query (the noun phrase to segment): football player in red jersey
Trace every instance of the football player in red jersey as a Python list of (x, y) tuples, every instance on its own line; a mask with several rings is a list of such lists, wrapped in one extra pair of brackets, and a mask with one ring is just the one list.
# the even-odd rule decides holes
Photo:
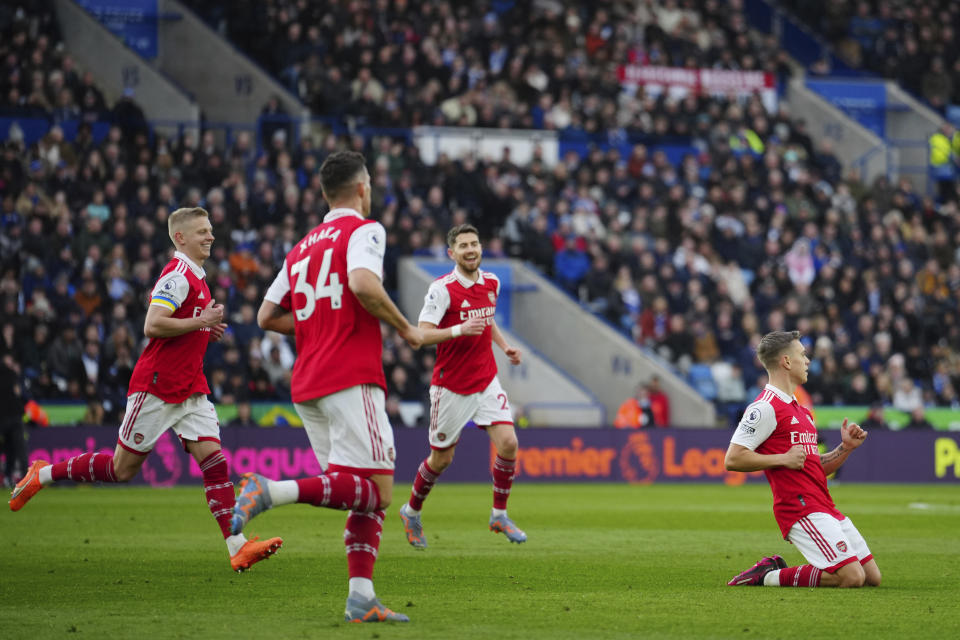
[(807, 381), (809, 361), (798, 332), (776, 331), (763, 336), (757, 348), (757, 355), (769, 375), (769, 384), (746, 410), (731, 440), (724, 462), (728, 470), (745, 472), (764, 470), (774, 496), (774, 514), (783, 536), (803, 554), (809, 564), (790, 568), (779, 555), (766, 557), (731, 580), (728, 585), (823, 587), (842, 587), (879, 586), (881, 574), (865, 540), (850, 519), (837, 510), (827, 488), (827, 477), (844, 463), (852, 451), (864, 442), (867, 432), (845, 419), (841, 428), (841, 444), (831, 451), (820, 455), (817, 445), (817, 429), (811, 412), (796, 401), (795, 388)]
[(13, 490), (9, 508), (17, 512), (44, 486), (65, 479), (81, 482), (126, 482), (136, 476), (147, 456), (167, 429), (173, 429), (202, 470), (207, 505), (220, 526), (230, 554), (232, 568), (238, 572), (271, 555), (283, 544), (281, 538), (247, 540), (242, 534), (230, 534), (230, 524), (235, 497), (227, 462), (221, 451), (219, 423), (214, 406), (206, 397), (209, 390), (203, 371), (203, 359), (208, 343), (220, 339), (227, 325), (223, 323), (223, 307), (211, 298), (202, 264), (209, 256), (214, 238), (207, 210), (196, 207), (178, 209), (168, 216), (168, 231), (176, 251), (154, 286), (144, 325), (144, 335), (150, 340), (136, 364), (129, 385), (127, 406), (114, 455), (86, 453), (52, 465), (44, 461), (35, 461), (24, 478)]
[(464, 425), (471, 420), (486, 430), (497, 451), (493, 467), (493, 507), (489, 522), (490, 531), (503, 533), (511, 542), (522, 543), (528, 538), (507, 515), (507, 502), (514, 477), (518, 443), (507, 395), (499, 383), (492, 347), (494, 342), (502, 349), (513, 366), (521, 363), (521, 351), (507, 342), (495, 323), (496, 302), (500, 293), (500, 282), (495, 274), (480, 269), (482, 250), (477, 229), (467, 223), (453, 228), (448, 233), (448, 254), (455, 263), (454, 271), (432, 282), (419, 318), (425, 344), (439, 344), (430, 390), (429, 456), (420, 464), (408, 502), (401, 507), (400, 514), (409, 544), (422, 549), (428, 545), (422, 529), (421, 511), (424, 501), (441, 474), (451, 463)]
[(311, 230), (288, 254), (259, 311), (257, 320), (262, 328), (295, 335), (298, 353), (291, 379), (291, 397), (325, 475), (278, 482), (256, 474), (247, 474), (234, 510), (233, 531), (240, 531), (255, 515), (275, 506), (298, 503), (349, 511), (344, 536), (350, 580), (344, 619), (351, 622), (408, 621), (408, 617), (384, 607), (375, 594), (372, 578), (378, 552), (385, 507), (391, 502), (395, 456), (393, 433), (385, 409), (386, 383), (382, 363), (381, 320), (391, 325), (414, 349), (422, 345), (423, 331), (409, 323), (383, 289), (382, 280), (386, 235), (383, 225), (370, 219), (371, 179), (359, 152), (336, 152), (326, 159), (320, 169), (321, 189), (331, 209), (320, 225)]

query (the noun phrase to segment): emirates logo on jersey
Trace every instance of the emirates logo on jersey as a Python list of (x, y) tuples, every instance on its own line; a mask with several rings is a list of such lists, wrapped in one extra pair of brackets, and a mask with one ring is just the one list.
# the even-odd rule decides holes
[(491, 291), (492, 292), (488, 292), (488, 298), (491, 304), (495, 304), (496, 302), (496, 297), (495, 293)]

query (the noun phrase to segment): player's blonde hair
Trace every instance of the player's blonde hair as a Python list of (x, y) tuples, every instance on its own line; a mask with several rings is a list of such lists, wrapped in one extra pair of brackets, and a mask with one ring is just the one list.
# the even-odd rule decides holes
[(776, 365), (779, 358), (792, 342), (800, 339), (801, 335), (799, 331), (774, 331), (763, 336), (758, 345), (757, 350), (757, 356), (761, 363), (767, 371), (771, 371)]
[(200, 217), (209, 217), (208, 211), (200, 207), (187, 207), (178, 209), (169, 214), (168, 219), (168, 234), (172, 242), (176, 245), (175, 234), (186, 223)]

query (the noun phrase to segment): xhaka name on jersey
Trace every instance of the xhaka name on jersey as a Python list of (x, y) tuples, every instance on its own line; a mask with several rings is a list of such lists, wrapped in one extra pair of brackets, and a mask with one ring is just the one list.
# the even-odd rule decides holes
[(336, 241), (342, 231), (339, 228), (335, 229), (330, 227), (326, 227), (320, 231), (312, 233), (301, 241), (299, 245), (301, 255), (310, 247), (322, 240), (327, 240)]

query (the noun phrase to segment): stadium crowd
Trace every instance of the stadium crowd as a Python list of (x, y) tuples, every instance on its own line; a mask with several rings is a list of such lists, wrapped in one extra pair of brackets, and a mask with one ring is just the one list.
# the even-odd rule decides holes
[(326, 1), (282, 0), (236, 2), (193, 0), (187, 3), (277, 77), (317, 115), (347, 117), (361, 125), (409, 127), (423, 124), (534, 129), (575, 129), (589, 134), (618, 128), (630, 133), (687, 135), (690, 121), (653, 118), (645, 101), (621, 91), (616, 66), (627, 62), (674, 67), (765, 70), (781, 75), (788, 72), (787, 58), (774, 39), (751, 39), (740, 2), (699, 1), (566, 3), (548, 0), (538, 2), (503, 0), (470, 4), (413, 0), (339, 3)]
[[(558, 4), (496, 2), (472, 21), (448, 3), (385, 2), (380, 22), (357, 1), (312, 18), (317, 2), (241, 3), (225, 22), (228, 33), (277, 54), (263, 62), (291, 83), (320, 114), (366, 115), (372, 124), (408, 126), (425, 123), (578, 128), (586, 132), (637, 128), (651, 143), (567, 153), (555, 167), (539, 159), (519, 167), (505, 150), (500, 159), (447, 158), (427, 167), (412, 144), (389, 136), (268, 134), (261, 150), (247, 132), (222, 147), (213, 131), (170, 138), (149, 135), (122, 111), (104, 140), (97, 142), (87, 132), (67, 141), (50, 105), (38, 107), (54, 122), (45, 138), (29, 146), (11, 137), (0, 158), (2, 351), (16, 357), (32, 398), (89, 401), (88, 421), (115, 424), (123, 410), (128, 379), (140, 348), (146, 296), (170, 250), (165, 217), (178, 205), (208, 208), (217, 240), (206, 268), (214, 298), (227, 306), (231, 328), (223, 342), (210, 345), (206, 365), (215, 403), (287, 399), (293, 344), (256, 326), (256, 310), (285, 253), (325, 212), (316, 171), (331, 150), (348, 147), (367, 154), (374, 189), (373, 210), (388, 232), (386, 286), (395, 291), (396, 260), (403, 255), (445, 256), (444, 233), (451, 225), (469, 220), (481, 228), (487, 257), (514, 256), (529, 260), (585, 306), (672, 364), (732, 419), (765, 380), (752, 350), (766, 330), (798, 328), (814, 355), (809, 391), (818, 405), (886, 403), (908, 411), (927, 405), (956, 405), (960, 371), (960, 334), (956, 312), (960, 286), (960, 230), (955, 202), (938, 203), (913, 191), (908, 182), (864, 184), (841, 167), (827, 142), (818, 147), (786, 108), (769, 114), (756, 96), (741, 101), (701, 95), (678, 99), (621, 91), (614, 78), (594, 72), (610, 60), (635, 59), (750, 69), (782, 60), (773, 43), (748, 37), (737, 4), (706, 1), (636, 4), (604, 3), (590, 13), (565, 10)], [(387, 330), (384, 359), (389, 384), (388, 408), (399, 424), (418, 421), (400, 413), (401, 403), (424, 403), (433, 354), (413, 351)], [(23, 45), (15, 25), (3, 40), (10, 79), (30, 75), (35, 95), (69, 64), (61, 53), (34, 64), (43, 30), (27, 28)], [(689, 139), (692, 152), (673, 163), (655, 142), (666, 139)], [(295, 45), (300, 38), (322, 42), (321, 49)], [(525, 22), (534, 5), (539, 19)]]
[(960, 26), (960, 5), (950, 0), (921, 0), (913, 2), (897, 2), (890, 0), (786, 0), (783, 4), (800, 19), (820, 32), (833, 44), (843, 60), (855, 68), (868, 70), (895, 80), (914, 94), (922, 97), (933, 107), (942, 113), (946, 105), (953, 104), (960, 105), (960, 55), (955, 44)]

